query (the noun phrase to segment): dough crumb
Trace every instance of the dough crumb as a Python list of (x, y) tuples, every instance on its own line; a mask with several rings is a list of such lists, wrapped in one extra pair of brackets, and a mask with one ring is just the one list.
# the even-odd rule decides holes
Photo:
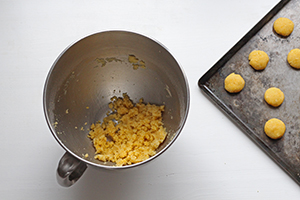
[(124, 93), (122, 98), (112, 97), (109, 106), (112, 112), (104, 118), (102, 123), (100, 122), (91, 125), (88, 137), (92, 138), (96, 152), (95, 159), (105, 162), (114, 162), (118, 166), (129, 165), (143, 161), (154, 155), (155, 155), (157, 147), (165, 140), (167, 133), (163, 125), (162, 118), (162, 113), (164, 110), (164, 105), (159, 106), (152, 104), (145, 104), (141, 98), (139, 103), (133, 104), (128, 95)]
[(276, 107), (280, 106), (283, 102), (285, 97), (284, 98), (284, 93), (278, 88), (274, 87), (270, 87), (272, 88), (267, 89), (264, 95), (264, 98), (266, 102), (270, 105), (274, 107)]
[(263, 51), (259, 50), (256, 50), (252, 51), (249, 55), (248, 60), (249, 58), (249, 64), (256, 70), (261, 70), (265, 69), (269, 61), (269, 56)]
[(279, 139), (284, 135), (286, 128), (284, 122), (276, 118), (272, 118), (265, 123), (264, 130), (267, 136), (271, 138), (272, 139)]
[(226, 90), (231, 93), (236, 93), (240, 92), (244, 87), (245, 83), (244, 79), (238, 74), (232, 73), (226, 77), (224, 81), (224, 86), (225, 90)]
[(293, 31), (294, 29), (294, 24), (291, 20), (287, 18), (282, 17), (275, 20), (275, 21), (273, 25), (274, 31), (278, 34), (285, 37), (289, 36)]
[(287, 60), (291, 67), (292, 66), (293, 68), (300, 69), (300, 49), (299, 49), (295, 48), (297, 49), (292, 49), (289, 53), (287, 57)]
[(132, 65), (134, 70), (137, 70), (139, 68), (146, 68), (146, 66), (145, 61), (141, 60), (140, 60), (134, 55), (129, 55), (128, 58), (129, 63), (133, 64)]
[(84, 158), (88, 158), (89, 156), (89, 154), (87, 152), (86, 154), (82, 154), (83, 159)]

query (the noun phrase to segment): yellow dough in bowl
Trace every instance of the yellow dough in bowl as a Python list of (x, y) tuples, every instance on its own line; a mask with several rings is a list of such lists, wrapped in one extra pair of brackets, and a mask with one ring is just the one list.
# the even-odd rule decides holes
[(124, 93), (123, 98), (114, 96), (109, 104), (111, 111), (103, 120), (91, 125), (88, 137), (92, 139), (96, 152), (94, 158), (104, 162), (114, 162), (118, 166), (130, 165), (132, 164), (141, 162), (155, 155), (157, 149), (167, 136), (167, 133), (162, 120), (162, 116), (165, 106), (147, 103), (144, 103), (142, 98), (138, 103), (134, 104), (127, 94), (128, 93)]
[(244, 79), (238, 74), (232, 73), (226, 77), (224, 81), (224, 86), (225, 90), (226, 90), (231, 93), (236, 93), (240, 92), (244, 87), (245, 83)]
[(297, 49), (292, 49), (289, 53), (287, 57), (287, 60), (288, 62), (293, 68), (300, 69), (300, 49), (299, 49), (295, 48)]
[(265, 123), (264, 130), (267, 136), (273, 139), (277, 139), (281, 138), (284, 134), (286, 129), (284, 122), (276, 118), (272, 118)]
[(264, 95), (264, 98), (266, 102), (270, 105), (274, 107), (278, 107), (279, 106), (283, 103), (284, 99), (284, 94), (280, 89), (275, 87), (270, 87), (272, 88), (267, 89)]
[(252, 51), (249, 55), (248, 60), (249, 58), (249, 64), (256, 70), (261, 70), (265, 69), (269, 61), (269, 56), (263, 51), (259, 50), (256, 50)]
[(280, 35), (286, 37), (290, 35), (294, 29), (294, 24), (290, 19), (286, 18), (282, 18), (284, 17), (280, 18), (279, 18), (274, 22), (273, 27), (275, 32)]

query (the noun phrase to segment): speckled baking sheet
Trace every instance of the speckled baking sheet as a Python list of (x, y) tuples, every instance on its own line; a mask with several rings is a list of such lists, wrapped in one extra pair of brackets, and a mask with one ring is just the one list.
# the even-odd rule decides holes
[[(198, 85), (210, 99), (219, 107), (256, 143), (300, 185), (300, 71), (289, 66), (286, 59), (289, 51), (295, 48), (300, 48), (300, 0), (286, 0), (280, 2), (226, 54), (206, 73), (199, 80)], [(278, 140), (273, 140), (267, 137), (264, 132), (264, 125), (267, 120), (274, 117), (281, 119), (286, 125), (286, 131), (284, 137)], [(231, 94), (225, 91), (224, 86), (224, 81), (225, 77), (233, 72), (240, 74), (246, 81), (245, 87), (239, 94)], [(264, 50), (269, 56), (270, 60), (267, 67), (262, 71), (256, 71), (248, 64), (248, 55), (253, 50)], [(294, 30), (290, 36), (286, 38), (278, 36), (273, 30), (273, 23), (279, 17), (286, 17), (292, 20), (295, 25)], [(264, 100), (264, 92), (270, 87), (278, 87), (285, 93), (285, 99), (282, 105), (278, 108), (274, 108), (268, 105)]]

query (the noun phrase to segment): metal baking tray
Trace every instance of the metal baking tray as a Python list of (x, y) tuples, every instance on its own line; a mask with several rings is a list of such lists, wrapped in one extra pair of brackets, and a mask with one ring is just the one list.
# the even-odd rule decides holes
[[(198, 84), (202, 91), (223, 111), (265, 152), (285, 171), (300, 185), (300, 71), (290, 67), (287, 61), (287, 56), (290, 50), (296, 48), (300, 48), (300, 18), (298, 17), (300, 13), (300, 0), (282, 0), (268, 13), (236, 44), (210, 69), (199, 79)], [(286, 124), (286, 131), (284, 136), (278, 140), (273, 140), (266, 136), (264, 132), (264, 125), (266, 121), (275, 117), (280, 119)], [(224, 86), (224, 81), (225, 77), (233, 72), (240, 74), (244, 79), (246, 84), (243, 90), (239, 93), (235, 94), (231, 94), (225, 91)], [(269, 56), (270, 60), (266, 68), (262, 71), (256, 71), (249, 65), (248, 56), (252, 50), (264, 50)], [(278, 35), (273, 31), (273, 22), (280, 17), (286, 17), (292, 20), (295, 25), (294, 30), (291, 35), (285, 38)], [(269, 106), (264, 100), (264, 92), (270, 87), (278, 87), (285, 93), (285, 99), (282, 105), (277, 108)]]

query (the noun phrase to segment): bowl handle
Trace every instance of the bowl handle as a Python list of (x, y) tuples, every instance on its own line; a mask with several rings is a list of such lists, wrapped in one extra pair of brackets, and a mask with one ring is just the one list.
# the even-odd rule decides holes
[(62, 157), (59, 162), (57, 170), (57, 180), (60, 185), (66, 187), (68, 187), (72, 185), (82, 176), (85, 171), (87, 167), (87, 165), (83, 162), (79, 160), (70, 154), (71, 153), (66, 152)]

